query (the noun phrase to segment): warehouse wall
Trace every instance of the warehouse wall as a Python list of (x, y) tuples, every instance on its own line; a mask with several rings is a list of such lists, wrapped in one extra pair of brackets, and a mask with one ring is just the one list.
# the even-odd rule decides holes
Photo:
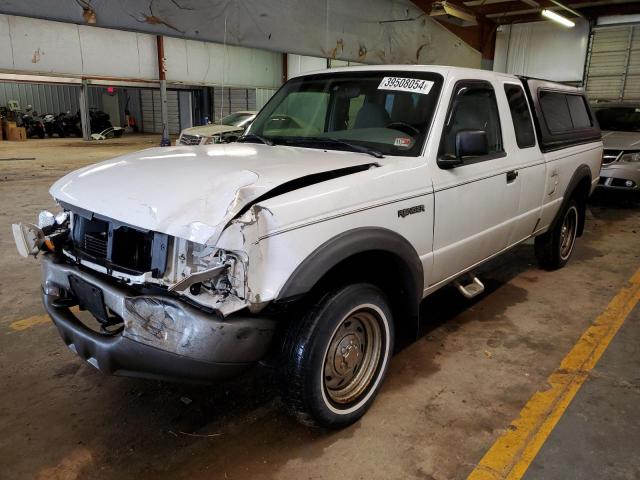
[[(154, 35), (122, 31), (0, 14), (0, 70), (7, 72), (58, 75), (80, 77), (91, 76), (127, 79), (150, 80), (157, 79), (158, 74), (157, 67), (156, 40)], [(282, 66), (282, 55), (268, 51), (166, 37), (165, 42), (165, 56), (167, 60), (167, 81), (194, 85), (226, 85), (274, 88), (281, 84)]]
[(297, 75), (316, 70), (327, 69), (327, 59), (325, 58), (306, 56), (294, 54), (287, 54), (287, 75), (289, 79)]
[(157, 61), (155, 51), (155, 38), (151, 35), (111, 30), (15, 16), (0, 15), (0, 60), (0, 69), (10, 71), (81, 76), (105, 76), (147, 79), (157, 78)]
[(282, 82), (282, 54), (261, 50), (210, 43), (166, 37), (164, 41), (165, 54), (167, 67), (167, 81), (182, 82), (191, 85), (224, 85), (266, 87), (278, 87)]
[(0, 106), (5, 106), (9, 100), (14, 100), (18, 101), (22, 110), (26, 109), (27, 105), (32, 105), (34, 110), (40, 113), (57, 113), (68, 110), (74, 112), (78, 110), (78, 104), (79, 86), (43, 84), (20, 83), (14, 82), (0, 82)]
[(529, 76), (565, 82), (581, 82), (583, 78), (584, 68), (588, 45), (589, 31), (588, 21), (577, 21), (575, 28), (567, 28), (550, 21), (500, 26), (497, 33), (494, 66), (494, 70), (502, 72)]
[[(17, 100), (24, 111), (29, 104), (40, 114), (49, 113), (57, 113), (69, 111), (75, 113), (79, 107), (79, 95), (80, 87), (75, 85), (51, 84), (45, 84), (18, 82), (0, 82), (0, 106), (5, 106), (9, 100)], [(105, 89), (100, 87), (89, 87), (89, 107), (93, 109), (102, 109), (102, 100), (101, 96)]]
[[(242, 46), (273, 51), (370, 63), (401, 63), (444, 64), (475, 67), (480, 67), (480, 54), (429, 16), (411, 0), (280, 0), (274, 3), (257, 0), (189, 0), (187, 4), (173, 0), (144, 0), (86, 2), (95, 14), (96, 26)], [(78, 24), (84, 24), (82, 5), (78, 0), (57, 0), (55, 8), (51, 8), (51, 0), (1, 0), (0, 12), (26, 16), (35, 15)]]

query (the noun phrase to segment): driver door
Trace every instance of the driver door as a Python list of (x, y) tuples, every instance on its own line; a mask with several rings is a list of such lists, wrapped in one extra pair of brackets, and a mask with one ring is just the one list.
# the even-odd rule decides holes
[(434, 232), (432, 285), (449, 279), (507, 247), (514, 220), (517, 216), (521, 185), (513, 171), (513, 158), (506, 153), (503, 142), (501, 124), (505, 122), (509, 114), (500, 110), (496, 97), (496, 89), (490, 81), (462, 80), (455, 84), (446, 118), (438, 154), (438, 158), (452, 158), (456, 156), (456, 137), (458, 132), (465, 130), (481, 130), (487, 133), (488, 153), (479, 156), (462, 158), (462, 164), (452, 168), (434, 168), (433, 179), (435, 207)]

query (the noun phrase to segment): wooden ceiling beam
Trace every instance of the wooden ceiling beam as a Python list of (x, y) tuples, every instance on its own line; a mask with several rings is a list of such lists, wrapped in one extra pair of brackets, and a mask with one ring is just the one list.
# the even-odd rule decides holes
[[(462, 8), (467, 11), (471, 12), (475, 15), (478, 25), (465, 27), (459, 26), (440, 19), (437, 17), (432, 17), (439, 23), (473, 48), (481, 52), (483, 58), (488, 59), (493, 59), (494, 55), (497, 23), (488, 19), (482, 14), (478, 13), (472, 8), (465, 6), (461, 0), (448, 0), (448, 3), (453, 4)], [(426, 13), (429, 14), (434, 0), (413, 0), (413, 2)]]

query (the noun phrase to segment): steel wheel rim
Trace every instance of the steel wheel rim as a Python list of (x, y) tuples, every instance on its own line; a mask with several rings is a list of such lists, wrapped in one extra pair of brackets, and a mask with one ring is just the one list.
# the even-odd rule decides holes
[(335, 404), (344, 405), (350, 404), (359, 398), (373, 382), (379, 365), (383, 347), (382, 329), (376, 312), (368, 309), (361, 309), (352, 312), (345, 317), (337, 328), (330, 342), (325, 355), (323, 370), (323, 386), (330, 400)]
[(563, 260), (567, 259), (571, 253), (576, 236), (577, 226), (577, 211), (574, 205), (566, 213), (561, 227), (560, 240), (560, 255)]

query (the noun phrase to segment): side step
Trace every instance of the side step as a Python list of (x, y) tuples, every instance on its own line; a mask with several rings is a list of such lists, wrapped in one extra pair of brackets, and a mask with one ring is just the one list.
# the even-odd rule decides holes
[(465, 280), (468, 282), (463, 285), (459, 280), (455, 280), (454, 284), (461, 294), (468, 299), (473, 298), (482, 293), (485, 289), (485, 287), (478, 277), (473, 274), (469, 274)]

